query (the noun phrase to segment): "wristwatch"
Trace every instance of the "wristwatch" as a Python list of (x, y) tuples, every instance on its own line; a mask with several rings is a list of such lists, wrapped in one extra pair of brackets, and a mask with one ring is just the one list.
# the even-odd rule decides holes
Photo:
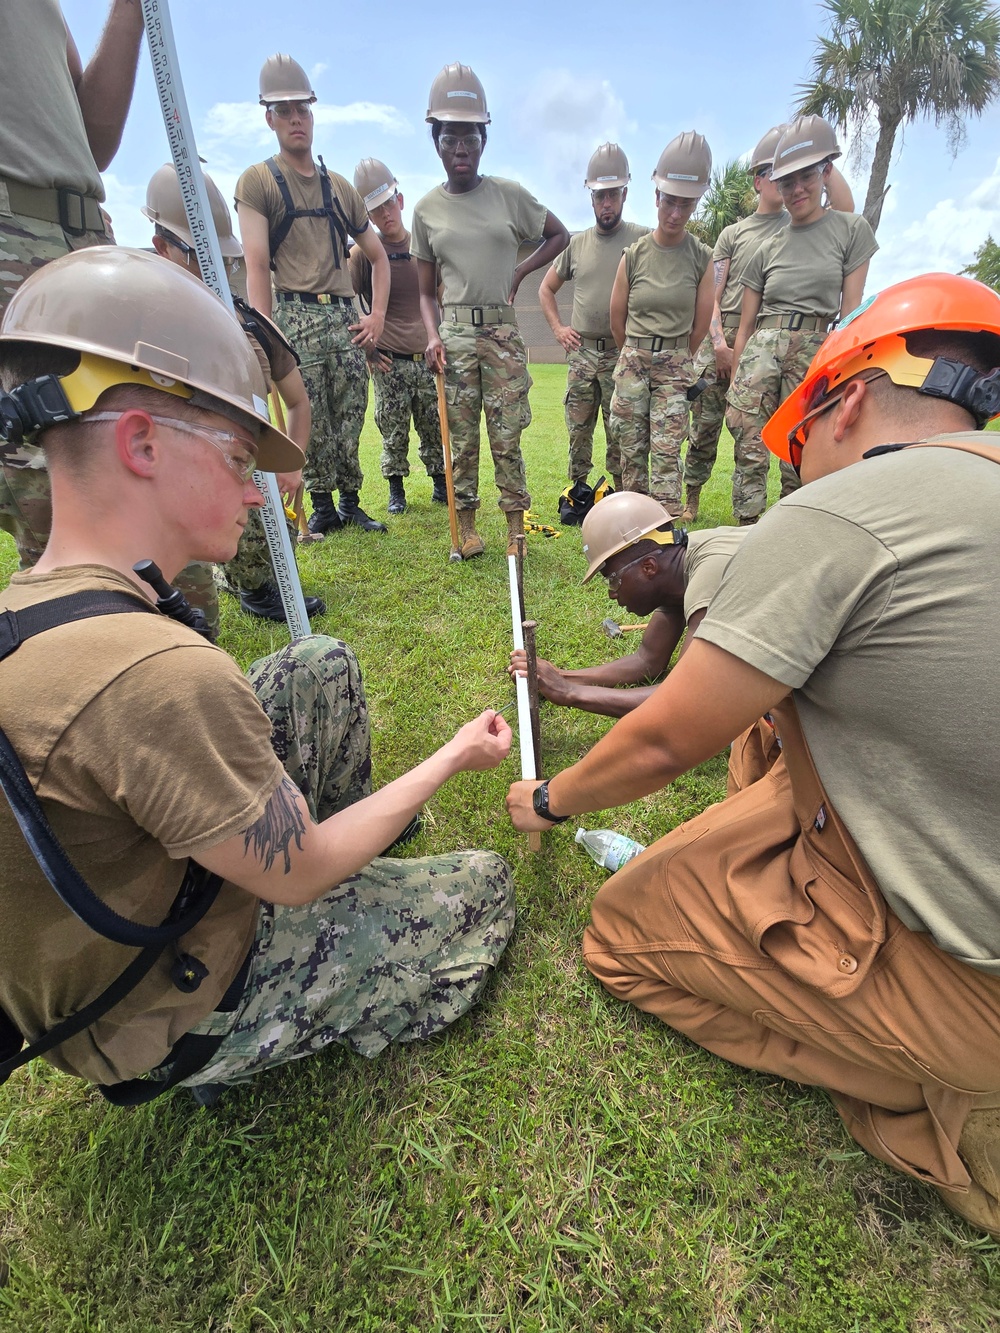
[(548, 781), (543, 781), (534, 791), (532, 797), (533, 808), (536, 814), (555, 824), (564, 822), (571, 817), (567, 815), (557, 815), (550, 811), (548, 800)]

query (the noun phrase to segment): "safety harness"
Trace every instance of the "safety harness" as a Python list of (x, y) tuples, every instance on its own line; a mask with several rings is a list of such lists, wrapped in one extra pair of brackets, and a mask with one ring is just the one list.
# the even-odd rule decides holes
[[(43, 874), (64, 905), (90, 929), (121, 946), (141, 950), (129, 965), (99, 996), (24, 1047), (25, 1037), (7, 1014), (0, 1008), (0, 1085), (19, 1067), (83, 1031), (119, 1003), (149, 973), (167, 946), (174, 946), (176, 957), (170, 971), (172, 983), (184, 993), (196, 990), (209, 972), (198, 959), (177, 949), (176, 942), (198, 923), (214, 902), (223, 880), (190, 860), (178, 893), (165, 919), (157, 927), (140, 924), (119, 915), (94, 893), (67, 857), (50, 824), (8, 736), (0, 728), (0, 784), (27, 843)], [(140, 613), (162, 614), (125, 593), (81, 591), (18, 611), (0, 613), (0, 662), (27, 640), (54, 627), (94, 616)], [(107, 1099), (119, 1106), (146, 1103), (203, 1067), (222, 1039), (187, 1033), (174, 1046), (161, 1078), (138, 1078), (98, 1088)], [(232, 997), (235, 981), (220, 1007)]]
[(269, 236), (270, 267), (274, 271), (276, 253), (287, 237), (296, 219), (315, 217), (326, 218), (329, 226), (335, 266), (339, 271), (342, 259), (347, 260), (349, 251), (348, 230), (349, 222), (338, 198), (333, 194), (328, 172), (322, 157), (318, 158), (323, 205), (320, 209), (296, 209), (287, 182), (274, 156), (265, 162), (280, 192), (286, 215)]

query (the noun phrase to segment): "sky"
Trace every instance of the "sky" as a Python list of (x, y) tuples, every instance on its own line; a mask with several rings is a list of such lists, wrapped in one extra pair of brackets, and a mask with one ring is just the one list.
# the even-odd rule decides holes
[[(276, 150), (257, 100), (260, 66), (275, 51), (287, 52), (308, 70), (317, 94), (315, 153), (350, 180), (361, 157), (382, 158), (397, 177), (408, 209), (443, 176), (424, 120), (430, 83), (443, 65), (456, 60), (474, 67), (485, 88), (492, 118), (482, 171), (519, 180), (573, 231), (594, 222), (583, 179), (590, 152), (609, 138), (622, 144), (633, 172), (625, 216), (652, 225), (655, 221), (651, 174), (663, 146), (680, 131), (694, 129), (707, 136), (716, 164), (748, 153), (767, 129), (790, 116), (824, 20), (822, 5), (801, 0), (773, 0), (768, 6), (721, 0), (662, 4), (507, 0), (485, 6), (436, 7), (386, 0), (380, 5), (333, 6), (326, 0), (298, 0), (294, 7), (271, 0), (170, 0), (183, 82), (199, 151), (229, 202), (240, 171)], [(943, 128), (916, 122), (897, 141), (888, 194), (868, 281), (868, 293), (918, 272), (961, 270), (990, 232), (1000, 240), (1000, 105), (969, 123), (965, 148), (952, 157)], [(149, 178), (170, 154), (145, 48), (121, 150), (103, 178), (119, 244), (149, 245), (151, 227), (140, 212)], [(64, 13), (86, 63), (98, 39), (108, 8), (107, 0), (61, 0)], [(850, 154), (839, 162), (862, 208), (867, 184), (867, 164)]]

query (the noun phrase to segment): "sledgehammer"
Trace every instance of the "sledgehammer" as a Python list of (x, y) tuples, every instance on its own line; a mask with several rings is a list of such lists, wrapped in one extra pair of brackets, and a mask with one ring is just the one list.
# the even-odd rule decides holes
[(605, 618), (602, 623), (602, 628), (609, 638), (615, 638), (620, 636), (625, 633), (645, 630), (648, 626), (648, 622), (641, 624), (624, 626), (620, 625), (611, 618)]

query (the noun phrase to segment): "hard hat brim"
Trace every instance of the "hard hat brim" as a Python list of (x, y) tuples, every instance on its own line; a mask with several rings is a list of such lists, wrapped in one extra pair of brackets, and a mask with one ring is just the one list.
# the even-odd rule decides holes
[(265, 97), (262, 93), (259, 97), (259, 105), (266, 107), (278, 102), (287, 101), (305, 101), (312, 105), (318, 101), (316, 94), (311, 90), (305, 91), (300, 89), (292, 91), (281, 91), (269, 94)]
[(709, 186), (709, 181), (703, 183), (674, 179), (658, 175), (654, 171), (652, 179), (659, 192), (683, 198), (698, 199), (706, 192)]

